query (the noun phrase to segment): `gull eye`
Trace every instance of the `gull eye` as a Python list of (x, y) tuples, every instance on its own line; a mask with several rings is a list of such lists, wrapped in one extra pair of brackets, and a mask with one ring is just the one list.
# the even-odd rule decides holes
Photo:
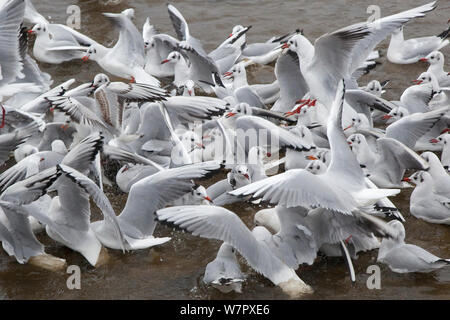
[(352, 121), (355, 121), (357, 119), (353, 118), (352, 117)]

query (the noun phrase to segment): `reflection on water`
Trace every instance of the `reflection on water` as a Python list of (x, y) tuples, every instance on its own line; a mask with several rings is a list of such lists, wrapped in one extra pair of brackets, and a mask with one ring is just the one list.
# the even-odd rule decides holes
[[(280, 289), (247, 267), (242, 258), (242, 268), (249, 276), (241, 294), (223, 294), (202, 284), (202, 277), (206, 264), (214, 259), (220, 245), (218, 241), (203, 239), (158, 226), (155, 232), (156, 236), (172, 236), (172, 241), (156, 248), (127, 253), (109, 250), (110, 260), (106, 266), (96, 269), (92, 268), (79, 254), (60, 246), (45, 236), (38, 237), (47, 247), (47, 252), (66, 259), (68, 264), (80, 265), (82, 274), (81, 290), (67, 290), (66, 284), (67, 275), (47, 272), (28, 265), (21, 265), (0, 251), (0, 298), (9, 299), (178, 299), (287, 299)], [(187, 19), (192, 34), (202, 40), (207, 50), (211, 50), (226, 37), (235, 24), (253, 25), (248, 35), (249, 42), (263, 41), (276, 34), (282, 34), (300, 27), (308, 38), (313, 39), (328, 31), (367, 19), (366, 9), (373, 1), (304, 1), (190, 1), (172, 1)], [(316, 292), (307, 299), (396, 299), (407, 298), (450, 299), (450, 268), (429, 274), (394, 274), (387, 267), (381, 266), (381, 290), (369, 290), (366, 286), (366, 268), (376, 262), (376, 252), (362, 253), (354, 263), (357, 279), (356, 285), (351, 285), (346, 267), (341, 259), (318, 257), (314, 265), (299, 268), (299, 276), (314, 288)], [(65, 0), (57, 1), (34, 1), (37, 9), (56, 23), (64, 23), (67, 17), (66, 6), (77, 3), (81, 9), (81, 32), (110, 47), (115, 42), (116, 34), (108, 21), (102, 16), (101, 12), (118, 12), (128, 7), (136, 8), (136, 23), (140, 28), (148, 15), (161, 32), (174, 34), (166, 9), (166, 1), (83, 1)], [(393, 200), (406, 218), (406, 240), (422, 247), (441, 257), (450, 257), (450, 230), (449, 226), (431, 225), (409, 215), (409, 197), (412, 190), (405, 190)], [(425, 69), (426, 65), (421, 63), (405, 66), (389, 64), (383, 56), (382, 64), (361, 80), (362, 84), (372, 79), (391, 80), (385, 98), (398, 99), (403, 89)], [(57, 65), (40, 64), (41, 68), (52, 75), (56, 84), (72, 76), (81, 82), (91, 81), (101, 69), (93, 62), (76, 61)], [(417, 19), (406, 27), (404, 36), (438, 34), (445, 28), (449, 11), (437, 10), (428, 15), (426, 19)], [(401, 1), (383, 0), (376, 3), (381, 6), (381, 15), (392, 14), (418, 5), (417, 1)], [(247, 75), (250, 83), (267, 83), (273, 80), (273, 66), (251, 67)], [(237, 204), (227, 207), (239, 215), (248, 226), (252, 225), (253, 214), (261, 207), (247, 204)], [(107, 195), (111, 199), (116, 212), (120, 212), (126, 201), (126, 195), (108, 189)], [(222, 174), (204, 182), (205, 187), (226, 176)], [(446, 47), (446, 69), (449, 69), (450, 54)], [(382, 54), (386, 55), (387, 41), (380, 46)], [(121, 4), (115, 5), (103, 5), (108, 2)]]

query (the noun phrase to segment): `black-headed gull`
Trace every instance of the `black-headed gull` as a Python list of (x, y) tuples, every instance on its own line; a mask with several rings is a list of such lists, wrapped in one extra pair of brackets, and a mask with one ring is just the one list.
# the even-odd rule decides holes
[(230, 245), (224, 242), (219, 249), (216, 258), (208, 264), (205, 269), (205, 273), (203, 278), (203, 282), (210, 285), (224, 293), (228, 293), (234, 291), (238, 293), (242, 293), (242, 284), (245, 280), (245, 275), (241, 272), (235, 253), (235, 249)]
[(402, 223), (394, 220), (388, 223), (391, 227), (396, 229), (400, 233), (397, 239), (383, 239), (378, 254), (377, 261), (388, 265), (391, 270), (398, 273), (419, 272), (429, 272), (450, 265), (450, 259), (442, 259), (415, 245), (405, 243), (405, 229)]
[[(127, 244), (126, 249), (133, 250), (143, 249), (165, 243), (171, 239), (167, 237), (159, 238), (152, 236), (156, 226), (156, 222), (153, 218), (155, 211), (162, 208), (171, 201), (175, 200), (180, 197), (191, 191), (192, 185), (192, 179), (200, 178), (215, 170), (219, 169), (220, 165), (215, 162), (205, 162), (161, 171), (155, 174), (140, 180), (131, 186), (128, 198), (124, 208), (117, 219)], [(104, 246), (114, 249), (121, 249), (120, 244), (112, 232), (111, 223), (109, 220), (95, 221), (91, 225), (97, 236)]]
[(300, 59), (300, 68), (307, 84), (309, 85), (311, 95), (329, 108), (331, 106), (338, 83), (342, 78), (346, 79), (351, 79), (351, 75), (356, 69), (360, 67), (372, 51), (375, 46), (395, 30), (412, 19), (418, 17), (422, 17), (428, 12), (435, 8), (435, 1), (431, 3), (406, 11), (379, 19), (373, 22), (368, 22), (358, 23), (324, 35), (317, 39), (313, 45), (309, 40), (302, 35), (295, 35), (288, 41), (286, 45), (296, 51)]
[[(399, 193), (400, 189), (370, 189), (366, 187), (363, 172), (355, 156), (348, 146), (341, 124), (345, 90), (342, 80), (336, 93), (336, 97), (328, 120), (327, 133), (330, 142), (331, 156), (331, 162), (326, 173), (321, 175), (315, 175), (303, 169), (294, 169), (251, 184), (229, 193), (236, 196), (246, 196), (251, 195), (272, 203), (287, 207), (322, 207), (346, 214), (350, 214), (359, 207), (373, 204), (381, 198)], [(298, 181), (305, 181), (300, 185)]]
[(409, 148), (396, 139), (390, 138), (380, 138), (376, 140), (377, 152), (374, 152), (367, 142), (365, 137), (361, 134), (353, 134), (347, 140), (352, 149), (355, 154), (367, 177), (379, 187), (387, 188), (398, 187), (406, 187), (402, 181), (403, 175), (407, 169), (427, 170), (428, 166), (422, 158)]
[(85, 61), (91, 59), (95, 61), (106, 71), (118, 77), (129, 79), (136, 82), (156, 86), (160, 85), (160, 81), (144, 71), (145, 61), (145, 55), (143, 43), (141, 35), (133, 23), (130, 18), (130, 13), (132, 9), (127, 9), (118, 14), (112, 13), (103, 13), (120, 31), (119, 38), (113, 48), (109, 48), (97, 43), (90, 46), (82, 59)]
[(428, 151), (421, 154), (421, 157), (428, 163), (429, 167), (428, 172), (431, 176), (433, 180), (434, 186), (434, 190), (436, 193), (445, 197), (448, 197), (450, 190), (450, 177), (447, 172), (443, 167), (436, 154)]
[(403, 27), (401, 27), (393, 31), (387, 53), (387, 58), (390, 62), (400, 64), (407, 64), (414, 63), (425, 57), (433, 51), (439, 50), (449, 44), (450, 42), (447, 38), (450, 36), (450, 28), (444, 31), (440, 34), (436, 36), (431, 36), (418, 38), (414, 38), (406, 40), (404, 38), (403, 31)]
[[(285, 251), (274, 251), (272, 245), (276, 240), (266, 228), (262, 227), (255, 227), (251, 232), (236, 214), (224, 208), (215, 206), (181, 206), (158, 210), (156, 214), (159, 221), (172, 225), (201, 237), (221, 240), (233, 247), (244, 257), (249, 265), (256, 271), (262, 274), (275, 284), (281, 287), (286, 293), (297, 296), (304, 294), (312, 293), (311, 287), (303, 282), (295, 272), (293, 268), (289, 267), (283, 260)], [(286, 250), (288, 250), (289, 244), (284, 244)], [(291, 251), (291, 255), (295, 257), (295, 253)]]
[(432, 73), (436, 77), (440, 87), (449, 87), (450, 85), (450, 76), (448, 72), (444, 71), (444, 65), (445, 59), (443, 54), (439, 51), (433, 51), (424, 58), (420, 60), (428, 62), (430, 65), (427, 70), (427, 72)]
[(56, 169), (52, 168), (47, 171), (37, 175), (10, 187), (7, 191), (2, 194), (0, 198), (0, 238), (2, 242), (2, 246), (9, 255), (14, 256), (17, 261), (22, 264), (27, 263), (52, 271), (59, 271), (64, 270), (67, 266), (66, 261), (45, 253), (45, 248), (37, 239), (34, 234), (31, 226), (29, 216), (32, 212), (27, 210), (25, 203), (29, 203), (35, 200), (44, 194), (53, 181), (57, 180), (57, 174)]
[(432, 177), (427, 171), (418, 171), (405, 180), (415, 184), (416, 186), (410, 197), (410, 211), (413, 216), (431, 223), (446, 224), (450, 224), (450, 197), (445, 197), (434, 192), (434, 190), (437, 186), (434, 185)]

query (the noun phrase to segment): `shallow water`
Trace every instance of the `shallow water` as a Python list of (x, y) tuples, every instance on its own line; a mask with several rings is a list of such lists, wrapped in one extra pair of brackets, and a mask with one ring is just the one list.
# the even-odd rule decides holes
[[(279, 289), (247, 267), (242, 259), (241, 268), (249, 275), (242, 294), (223, 294), (202, 284), (202, 277), (206, 264), (215, 258), (220, 242), (198, 238), (158, 225), (155, 236), (172, 236), (172, 241), (150, 250), (143, 250), (124, 254), (109, 249), (110, 259), (106, 266), (94, 270), (79, 254), (60, 246), (42, 235), (38, 238), (47, 245), (47, 252), (66, 259), (68, 264), (80, 265), (82, 274), (80, 290), (69, 290), (66, 286), (67, 275), (47, 272), (28, 265), (21, 265), (0, 251), (0, 298), (5, 299), (251, 299), (286, 299), (286, 295)], [(284, 1), (191, 1), (172, 1), (187, 19), (192, 34), (202, 40), (206, 49), (211, 50), (227, 36), (235, 24), (252, 25), (248, 38), (249, 42), (263, 41), (275, 34), (282, 34), (298, 28), (303, 29), (306, 36), (312, 40), (326, 32), (369, 18), (366, 10), (374, 1)], [(345, 263), (339, 258), (318, 258), (313, 266), (300, 267), (298, 275), (315, 289), (315, 293), (305, 299), (450, 299), (450, 268), (429, 274), (395, 274), (386, 267), (381, 265), (381, 290), (369, 290), (366, 286), (366, 268), (376, 262), (376, 252), (362, 253), (354, 263), (357, 279), (356, 285), (351, 285)], [(65, 23), (67, 5), (76, 4), (81, 8), (81, 31), (96, 40), (109, 46), (115, 42), (116, 33), (100, 12), (118, 12), (131, 6), (136, 9), (136, 20), (139, 30), (148, 15), (161, 32), (174, 34), (166, 9), (166, 1), (122, 1), (117, 5), (103, 5), (109, 1), (44, 1), (34, 1), (37, 10), (56, 23)], [(409, 213), (409, 196), (412, 190), (405, 190), (393, 200), (406, 218), (406, 241), (420, 246), (441, 257), (450, 258), (450, 227), (430, 224), (412, 217)], [(391, 80), (385, 98), (398, 99), (401, 93), (427, 66), (422, 63), (404, 66), (391, 64), (383, 57), (379, 66), (361, 80), (360, 85), (374, 79)], [(56, 85), (71, 76), (82, 82), (90, 81), (101, 69), (93, 62), (86, 63), (76, 61), (59, 65), (40, 64), (41, 68), (52, 75)], [(450, 14), (449, 9), (432, 11), (425, 19), (417, 19), (405, 27), (405, 37), (438, 34), (445, 28)], [(417, 6), (418, 1), (401, 1), (383, 0), (375, 2), (381, 7), (381, 15), (388, 15)], [(248, 73), (250, 82), (267, 83), (273, 81), (273, 66), (251, 67)], [(251, 227), (254, 213), (261, 207), (245, 204), (228, 206)], [(111, 199), (116, 212), (120, 212), (126, 201), (126, 195), (111, 190), (106, 194)], [(206, 186), (224, 177), (224, 173), (202, 183)], [(389, 42), (385, 41), (378, 47), (384, 56)], [(444, 51), (449, 71), (450, 52), (448, 46)], [(450, 6), (449, 2), (441, 1), (441, 8)]]

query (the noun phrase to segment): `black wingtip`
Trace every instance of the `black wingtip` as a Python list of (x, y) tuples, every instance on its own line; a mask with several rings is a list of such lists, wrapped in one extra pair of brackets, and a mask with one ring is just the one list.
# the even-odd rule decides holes
[(448, 27), (448, 28), (438, 35), (438, 37), (442, 39), (443, 40), (449, 37), (450, 35), (450, 27)]

